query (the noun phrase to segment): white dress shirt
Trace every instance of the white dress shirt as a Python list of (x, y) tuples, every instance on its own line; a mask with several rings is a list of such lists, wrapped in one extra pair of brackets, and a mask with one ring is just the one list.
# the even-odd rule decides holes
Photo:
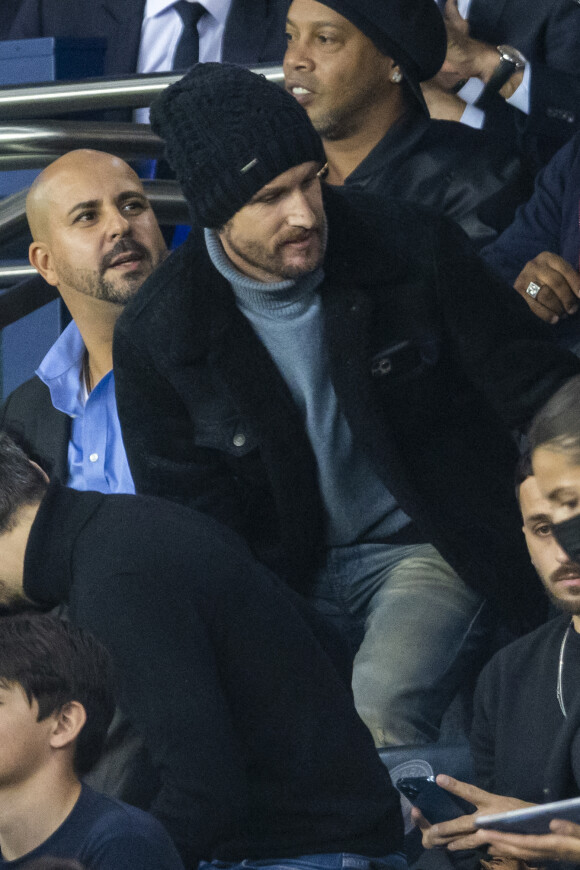
[[(144, 11), (137, 68), (137, 72), (144, 73), (167, 71), (172, 69), (174, 54), (183, 29), (183, 23), (179, 14), (174, 8), (176, 0), (147, 0)], [(198, 24), (199, 42), (199, 60), (203, 62), (212, 61), (222, 61), (222, 44), (226, 21), (232, 0), (204, 0), (203, 5), (207, 11), (200, 19)], [(140, 123), (148, 123), (149, 117), (148, 107), (135, 111), (135, 120)]]

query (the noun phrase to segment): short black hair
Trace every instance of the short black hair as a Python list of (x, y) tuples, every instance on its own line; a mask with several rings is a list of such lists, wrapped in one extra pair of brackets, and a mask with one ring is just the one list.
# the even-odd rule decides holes
[(42, 721), (72, 701), (82, 704), (86, 713), (86, 721), (77, 739), (74, 757), (74, 769), (80, 777), (91, 769), (101, 755), (107, 731), (113, 716), (115, 707), (115, 680), (112, 660), (107, 650), (90, 634), (53, 615), (34, 613), (25, 613), (3, 617), (0, 621), (0, 683), (5, 685), (16, 684), (22, 687), (31, 705), (34, 699), (39, 707), (38, 721)]
[(531, 454), (540, 447), (545, 447), (551, 450), (568, 454), (572, 464), (580, 464), (580, 375), (576, 375), (565, 383), (547, 402), (536, 415), (531, 425), (528, 438)]
[(0, 432), (0, 534), (11, 530), (17, 521), (17, 516), (22, 507), (38, 503), (43, 497), (48, 485), (43, 473), (37, 466), (32, 463), (22, 449), (4, 432)]

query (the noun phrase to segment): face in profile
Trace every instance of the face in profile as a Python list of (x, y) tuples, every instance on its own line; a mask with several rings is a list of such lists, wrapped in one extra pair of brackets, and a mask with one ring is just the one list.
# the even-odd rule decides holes
[(572, 562), (556, 540), (552, 532), (553, 516), (550, 501), (543, 497), (535, 477), (531, 476), (524, 480), (520, 487), (519, 498), (523, 522), (523, 530), (531, 560), (549, 595), (558, 607), (573, 613), (580, 613), (580, 566)]

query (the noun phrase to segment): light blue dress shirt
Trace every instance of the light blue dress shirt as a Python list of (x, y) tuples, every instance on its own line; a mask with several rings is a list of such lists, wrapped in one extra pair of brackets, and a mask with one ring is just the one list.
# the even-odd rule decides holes
[(68, 449), (68, 462), (69, 476), (66, 485), (77, 490), (92, 490), (104, 493), (134, 493), (135, 489), (127, 461), (117, 412), (113, 371), (108, 372), (88, 395), (82, 375), (82, 365), (85, 346), (74, 320), (66, 328), (44, 358), (36, 373), (49, 389), (53, 406), (71, 418), (71, 434)]

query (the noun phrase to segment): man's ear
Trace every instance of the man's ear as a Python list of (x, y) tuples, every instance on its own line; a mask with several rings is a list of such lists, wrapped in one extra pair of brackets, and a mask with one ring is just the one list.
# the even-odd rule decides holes
[(76, 740), (86, 721), (86, 712), (84, 707), (80, 702), (72, 701), (64, 705), (58, 712), (53, 714), (54, 718), (54, 726), (51, 734), (50, 745), (54, 748), (64, 748)]
[(47, 282), (53, 286), (58, 286), (58, 277), (52, 266), (52, 256), (49, 247), (45, 242), (33, 241), (29, 247), (29, 260), (31, 264)]
[(42, 469), (40, 465), (32, 460), (29, 459), (30, 464), (37, 469), (37, 470), (44, 479), (47, 484), (49, 484), (50, 480), (44, 469)]

